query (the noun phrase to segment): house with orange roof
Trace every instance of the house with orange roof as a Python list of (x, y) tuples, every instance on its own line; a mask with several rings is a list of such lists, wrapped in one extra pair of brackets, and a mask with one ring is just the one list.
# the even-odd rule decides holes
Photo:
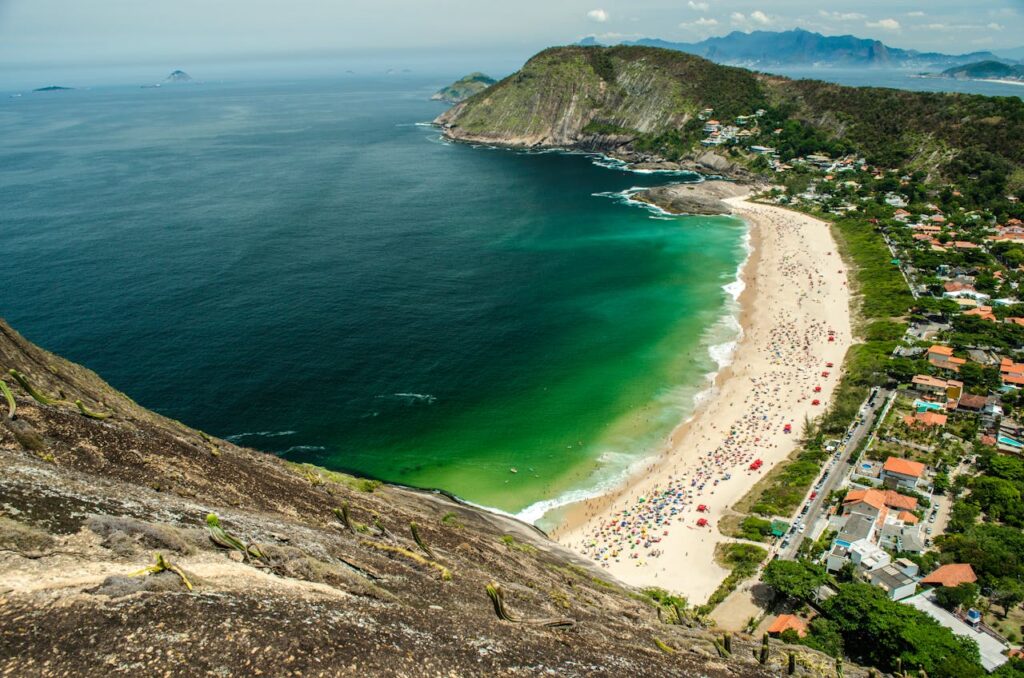
[(922, 479), (926, 468), (924, 464), (906, 459), (894, 457), (889, 457), (883, 465), (880, 477), (884, 486), (915, 490)]
[(955, 357), (951, 347), (939, 345), (934, 345), (928, 349), (927, 356), (929, 363), (936, 367), (954, 372), (959, 372), (960, 367), (967, 362), (966, 359)]
[(995, 322), (997, 319), (993, 312), (991, 306), (982, 305), (965, 312), (964, 315), (969, 316), (977, 316), (984, 320)]
[(1003, 358), (1000, 363), (1000, 375), (1003, 384), (1017, 388), (1024, 386), (1024, 363), (1016, 363), (1008, 358)]
[(900, 511), (897, 515), (898, 519), (908, 525), (917, 525), (921, 520), (914, 514), (908, 511)]
[(1015, 324), (1020, 326), (1024, 326), (1024, 317), (1006, 317), (1003, 321), (1004, 323)]
[(946, 380), (923, 374), (913, 376), (912, 381), (913, 388), (924, 396), (935, 400), (942, 399), (948, 409), (955, 409), (963, 394), (963, 382), (956, 380)]
[(777, 617), (767, 629), (767, 633), (772, 636), (780, 636), (784, 631), (792, 630), (796, 632), (798, 636), (803, 637), (807, 634), (807, 626), (805, 622), (797, 616), (790, 614), (782, 614)]
[(979, 249), (979, 245), (969, 241), (961, 241), (957, 240), (959, 241), (954, 241), (954, 247), (961, 250), (968, 249)]
[(912, 415), (906, 415), (903, 419), (904, 423), (912, 427), (916, 426), (930, 428), (930, 427), (943, 426), (947, 423), (947, 415), (929, 411), (927, 412), (917, 412)]
[(887, 507), (907, 511), (911, 511), (917, 508), (918, 500), (914, 497), (903, 495), (893, 490), (882, 490), (871, 488), (850, 490), (844, 498), (843, 503), (844, 511), (849, 508), (853, 508), (861, 504), (865, 504), (877, 510)]
[(977, 583), (977, 577), (970, 564), (947, 564), (941, 566), (922, 579), (920, 583), (924, 585), (948, 587), (955, 587), (964, 583)]

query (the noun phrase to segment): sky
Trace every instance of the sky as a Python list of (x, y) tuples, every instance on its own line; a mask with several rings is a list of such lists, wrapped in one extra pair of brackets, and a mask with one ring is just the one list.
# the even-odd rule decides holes
[(972, 0), (799, 2), (792, 0), (493, 0), (0, 0), (0, 80), (13, 74), (42, 74), (101, 68), (147, 69), (188, 68), (190, 63), (260, 63), (290, 59), (345, 59), (382, 68), (465, 62), (466, 66), (506, 64), (509, 71), (541, 48), (596, 34), (607, 42), (648, 36), (688, 42), (737, 30), (782, 30), (799, 27), (828, 34), (848, 34), (878, 39), (892, 46), (950, 53), (1024, 46), (1024, 0)]

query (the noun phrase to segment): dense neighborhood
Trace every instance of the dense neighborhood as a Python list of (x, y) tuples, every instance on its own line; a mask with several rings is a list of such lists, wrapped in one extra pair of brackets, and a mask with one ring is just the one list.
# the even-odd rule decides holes
[[(775, 593), (767, 614), (747, 626), (839, 655), (843, 652), (893, 667), (895, 635), (912, 647), (914, 628), (922, 624), (932, 628), (918, 666), (929, 665), (929, 651), (960, 669), (942, 669), (943, 675), (974, 675), (968, 664), (1005, 676), (1020, 673), (1024, 591), (1024, 433), (1021, 429), (1024, 380), (1024, 304), (1019, 288), (1024, 276), (1024, 232), (1018, 196), (1007, 194), (984, 200), (961, 187), (935, 184), (927, 172), (877, 168), (855, 153), (779, 153), (765, 139), (787, 136), (782, 129), (766, 127), (764, 110), (723, 125), (710, 109), (702, 112), (706, 146), (724, 146), (774, 175), (776, 185), (758, 199), (829, 219), (859, 268), (862, 343), (847, 357), (848, 374), (832, 408), (819, 425), (806, 424), (804, 447), (750, 503), (748, 516), (732, 531), (732, 536), (770, 543), (772, 557), (761, 576)], [(891, 623), (894, 639), (879, 638), (877, 629)], [(933, 624), (950, 631), (936, 635)]]

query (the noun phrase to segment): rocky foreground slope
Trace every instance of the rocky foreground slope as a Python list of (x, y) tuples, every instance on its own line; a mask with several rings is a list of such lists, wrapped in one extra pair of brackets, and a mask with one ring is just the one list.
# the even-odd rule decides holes
[[(832, 661), (810, 650), (773, 645), (765, 665), (754, 660), (760, 643), (745, 637), (732, 638), (732, 655), (721, 657), (713, 642), (717, 637), (684, 614), (681, 624), (674, 609), (613, 581), (527, 525), (460, 504), (444, 496), (384, 485), (282, 460), (211, 437), (140, 407), (91, 372), (32, 345), (0, 320), (0, 366), (13, 403), (0, 400), (0, 674), (7, 676), (98, 675), (360, 675), (758, 676), (785, 675), (792, 650), (796, 675), (832, 675)], [(501, 587), (500, 606), (488, 595), (488, 584)], [(846, 676), (864, 675), (858, 668), (847, 666)]]

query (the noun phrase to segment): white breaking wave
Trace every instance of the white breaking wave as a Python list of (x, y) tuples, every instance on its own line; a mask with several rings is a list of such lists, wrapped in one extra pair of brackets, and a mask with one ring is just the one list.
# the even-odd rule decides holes
[(375, 397), (380, 398), (396, 398), (416, 402), (425, 402), (429, 404), (436, 402), (436, 396), (430, 394), (408, 393), (395, 393), (388, 395), (380, 395)]
[(224, 439), (232, 442), (249, 437), (261, 437), (270, 438), (294, 435), (298, 432), (291, 430), (284, 431), (270, 431), (246, 432), (225, 436)]
[[(744, 253), (731, 280), (722, 285), (722, 290), (727, 293), (726, 311), (705, 333), (708, 355), (716, 366), (715, 370), (704, 375), (708, 385), (692, 396), (690, 414), (685, 421), (691, 421), (698, 408), (716, 394), (715, 381), (720, 371), (732, 363), (736, 349), (743, 336), (743, 328), (739, 321), (739, 299), (746, 286), (742, 275), (753, 251), (748, 224), (740, 243)], [(604, 476), (588, 487), (576, 488), (550, 499), (535, 502), (514, 515), (488, 507), (480, 507), (505, 515), (509, 515), (534, 525), (553, 510), (575, 503), (598, 497), (618, 487), (645, 464), (650, 463), (650, 455), (637, 456), (615, 453), (605, 453), (598, 457), (598, 463), (604, 466), (591, 477)], [(599, 193), (593, 195), (614, 198), (649, 209), (654, 206), (631, 199), (632, 194), (641, 189), (635, 187), (624, 191)]]
[(307, 445), (296, 445), (298, 446), (289, 447), (286, 451), (285, 449), (285, 454), (296, 452), (308, 452), (323, 451), (327, 448), (321, 446)]

